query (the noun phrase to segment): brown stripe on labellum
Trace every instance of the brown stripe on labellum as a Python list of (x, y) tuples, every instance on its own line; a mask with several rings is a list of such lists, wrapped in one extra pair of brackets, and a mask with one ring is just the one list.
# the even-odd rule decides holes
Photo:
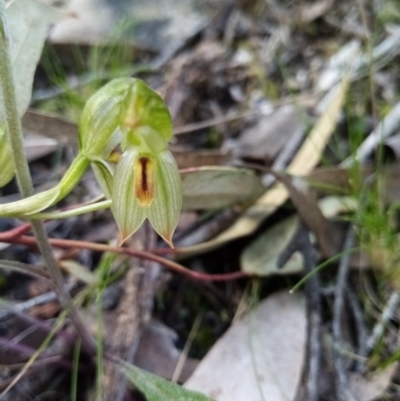
[(154, 199), (155, 193), (155, 164), (153, 160), (147, 157), (142, 157), (136, 160), (134, 169), (135, 191), (135, 196), (138, 200), (140, 205), (145, 207), (149, 207)]

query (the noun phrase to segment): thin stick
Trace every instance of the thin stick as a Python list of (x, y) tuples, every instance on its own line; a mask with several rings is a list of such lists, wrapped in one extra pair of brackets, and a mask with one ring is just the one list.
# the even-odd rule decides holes
[(278, 261), (278, 267), (282, 267), (293, 254), (296, 250), (303, 254), (305, 270), (308, 273), (314, 272), (312, 277), (306, 282), (305, 290), (307, 317), (307, 344), (306, 348), (307, 362), (304, 366), (302, 374), (302, 385), (297, 395), (297, 400), (319, 401), (319, 387), (321, 372), (322, 344), (321, 343), (321, 323), (322, 319), (321, 312), (321, 307), (320, 282), (319, 275), (315, 273), (316, 261), (315, 250), (311, 243), (309, 233), (303, 222), (301, 224), (289, 243), (287, 247), (280, 255)]
[(367, 352), (368, 353), (372, 352), (379, 340), (382, 336), (384, 332), (386, 326), (389, 321), (395, 314), (399, 305), (400, 301), (400, 295), (397, 291), (391, 294), (389, 299), (383, 310), (381, 318), (374, 327), (371, 335), (366, 342)]
[(364, 318), (363, 312), (356, 294), (349, 284), (346, 289), (347, 296), (349, 303), (354, 319), (356, 325), (357, 339), (357, 355), (362, 358), (357, 360), (355, 370), (360, 373), (364, 373), (365, 362), (367, 359), (368, 352), (367, 347), (367, 343), (368, 333)]
[[(85, 241), (72, 240), (49, 238), (50, 244), (56, 247), (63, 248), (68, 248), (89, 249), (104, 252), (110, 252), (129, 255), (130, 256), (153, 261), (158, 263), (177, 273), (184, 275), (194, 280), (209, 281), (229, 281), (249, 277), (249, 275), (241, 271), (222, 274), (209, 274), (193, 271), (188, 269), (182, 265), (149, 252), (136, 250), (122, 247), (115, 247), (107, 245)], [(30, 236), (21, 236), (16, 238), (12, 238), (8, 241), (5, 242), (30, 246), (36, 245), (37, 242), (35, 238)]]
[(0, 308), (0, 321), (4, 319), (17, 310), (21, 312), (25, 311), (33, 307), (42, 305), (58, 300), (57, 294), (53, 291), (48, 291), (50, 292), (46, 292), (22, 302), (13, 305), (13, 310), (6, 310), (8, 309), (2, 310)]
[(54, 286), (53, 281), (49, 280), (51, 277), (49, 273), (40, 266), (36, 266), (23, 263), (15, 261), (1, 260), (0, 258), (0, 269), (9, 270), (22, 274), (24, 274), (47, 281), (49, 285)]
[[(347, 279), (350, 261), (350, 254), (346, 253), (342, 258), (340, 263), (335, 291), (335, 295), (333, 321), (333, 339), (336, 347), (343, 347), (342, 321), (343, 315), (345, 292), (347, 285)], [(340, 350), (334, 349), (334, 363), (336, 378), (336, 394), (338, 401), (354, 401), (355, 397), (350, 391), (348, 384), (348, 378), (346, 371), (343, 357)], [(347, 251), (353, 247), (355, 242), (355, 234), (353, 228), (351, 227), (347, 235), (344, 246), (344, 251)]]
[(188, 338), (180, 355), (171, 380), (174, 383), (178, 382), (180, 377), (186, 360), (194, 339), (200, 326), (201, 321), (203, 317), (198, 313), (189, 334)]

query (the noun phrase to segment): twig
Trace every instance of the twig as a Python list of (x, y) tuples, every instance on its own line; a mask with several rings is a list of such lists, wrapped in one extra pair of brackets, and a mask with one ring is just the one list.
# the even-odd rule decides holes
[[(375, 93), (376, 93), (375, 86), (374, 72), (373, 65), (373, 55), (372, 40), (367, 40), (366, 42), (367, 52), (366, 57), (368, 60), (367, 69), (368, 67), (368, 77), (371, 99), (372, 113), (374, 128), (377, 123), (377, 109)], [(371, 32), (368, 28), (368, 24), (366, 8), (365, 1), (363, 0), (357, 0), (360, 12), (362, 23), (366, 32)], [(367, 34), (367, 39), (371, 39), (368, 36)]]
[[(174, 135), (179, 135), (189, 133), (198, 130), (211, 127), (228, 122), (254, 116), (261, 115), (264, 113), (260, 110), (248, 110), (248, 111), (236, 114), (232, 116), (228, 116), (218, 117), (198, 122), (188, 124), (178, 127), (174, 128)], [(309, 99), (314, 99), (315, 95), (310, 93), (306, 93), (295, 98), (291, 97), (282, 99), (274, 103), (274, 107), (284, 106), (283, 105), (295, 103)]]
[[(19, 343), (14, 342), (11, 340), (6, 339), (2, 337), (0, 337), (0, 350), (3, 355), (5, 351), (10, 350), (14, 351), (23, 356), (27, 356), (31, 357), (34, 354), (35, 350), (27, 345)], [(39, 359), (43, 359), (47, 355), (43, 354), (39, 356)]]
[[(68, 248), (89, 249), (104, 252), (109, 252), (118, 253), (153, 261), (158, 263), (177, 273), (184, 275), (194, 280), (215, 281), (229, 281), (249, 277), (249, 275), (241, 271), (221, 274), (209, 274), (192, 271), (181, 265), (175, 262), (145, 251), (140, 251), (122, 247), (115, 247), (107, 245), (85, 241), (72, 240), (49, 238), (50, 244), (56, 247), (63, 248)], [(3, 242), (32, 246), (37, 244), (36, 238), (29, 236), (21, 236), (16, 238), (12, 238), (8, 240), (3, 239)]]
[[(25, 396), (29, 392), (27, 388), (33, 386), (36, 388), (42, 384), (46, 383), (46, 378), (49, 379), (51, 375), (52, 370), (47, 367), (48, 364), (52, 364), (60, 366), (71, 370), (71, 363), (67, 360), (63, 359), (62, 355), (58, 356), (51, 356), (47, 358), (39, 358), (32, 364), (30, 369), (26, 372), (23, 379), (26, 380), (27, 385), (25, 384), (23, 388), (24, 394)], [(15, 380), (15, 376), (6, 379), (2, 379), (0, 383), (0, 391), (4, 390)], [(13, 401), (22, 399), (19, 397), (17, 398), (15, 393), (11, 392), (0, 399), (6, 401), (10, 400)], [(84, 370), (89, 373), (90, 369), (88, 365), (83, 369), (82, 363), (79, 367), (80, 371)], [(24, 364), (14, 364), (11, 366), (21, 368)], [(31, 380), (30, 377), (35, 377), (35, 380)], [(43, 372), (46, 374), (43, 377)]]
[[(97, 81), (107, 80), (110, 79), (110, 71), (100, 71), (94, 73), (92, 72), (83, 74), (77, 79), (67, 79), (65, 85), (61, 86), (53, 86), (49, 88), (37, 90), (33, 92), (31, 102), (32, 104), (45, 100), (49, 100), (74, 90), (78, 90), (82, 87)], [(118, 76), (124, 77), (127, 76), (131, 76), (139, 73), (156, 71), (155, 69), (149, 65), (145, 64), (137, 64), (139, 65), (122, 70)]]
[(374, 349), (377, 343), (382, 336), (384, 332), (386, 326), (389, 321), (395, 314), (400, 302), (400, 293), (394, 292), (390, 296), (388, 301), (383, 310), (381, 318), (376, 324), (373, 329), (372, 333), (368, 339), (366, 343), (367, 353), (368, 354)]
[(13, 305), (13, 310), (0, 310), (0, 321), (6, 318), (11, 314), (17, 310), (21, 312), (25, 311), (33, 307), (38, 306), (52, 302), (58, 299), (57, 294), (53, 291), (49, 291), (32, 298), (26, 301), (18, 303)]
[(202, 319), (202, 315), (198, 314), (189, 333), (188, 338), (180, 355), (175, 368), (171, 381), (174, 383), (178, 382), (182, 372), (185, 362), (186, 361), (191, 347), (200, 326)]
[(384, 141), (388, 137), (396, 133), (400, 126), (400, 102), (398, 102), (389, 113), (378, 125), (364, 141), (358, 149), (354, 156), (351, 156), (341, 163), (341, 166), (346, 167), (350, 166), (355, 160), (364, 163), (378, 145)]
[[(305, 136), (305, 132), (304, 128), (300, 128), (293, 133), (289, 141), (285, 144), (283, 148), (278, 155), (273, 163), (272, 168), (274, 170), (284, 170), (290, 162), (303, 141)], [(262, 180), (263, 184), (267, 187), (271, 185), (276, 181), (276, 177), (268, 173), (262, 176)]]
[(175, 237), (174, 242), (177, 248), (186, 247), (201, 243), (209, 240), (219, 234), (225, 229), (229, 227), (239, 216), (240, 212), (234, 208), (228, 208), (214, 214), (211, 218), (197, 222), (186, 230), (185, 230)]
[(20, 236), (25, 234), (31, 230), (31, 223), (25, 223), (15, 228), (0, 234), (0, 242), (2, 242), (4, 237), (6, 239), (12, 238), (16, 238)]
[[(349, 284), (346, 289), (346, 293), (349, 303), (350, 308), (352, 312), (356, 326), (357, 338), (357, 344), (358, 346), (357, 355), (362, 358), (366, 358), (368, 354), (367, 347), (367, 343), (368, 333), (367, 328), (365, 324), (364, 317), (359, 301), (355, 293)], [(358, 359), (355, 368), (356, 372), (362, 373), (364, 370), (365, 361), (361, 359)]]
[[(335, 290), (335, 296), (333, 316), (333, 334), (334, 348), (333, 353), (336, 378), (335, 384), (336, 386), (336, 394), (338, 401), (353, 401), (357, 399), (351, 392), (348, 385), (348, 378), (343, 357), (339, 348), (343, 347), (342, 321), (345, 297), (347, 285), (347, 279), (350, 261), (350, 254), (346, 253), (342, 258), (339, 267), (336, 287)], [(355, 234), (353, 228), (351, 227), (346, 237), (346, 238), (343, 250), (346, 251), (354, 247), (355, 239)]]
[[(10, 350), (16, 353), (21, 356), (25, 356), (32, 357), (36, 351), (35, 349), (21, 343), (16, 343), (10, 340), (0, 337), (0, 351), (3, 353)], [(47, 363), (56, 364), (65, 368), (71, 369), (71, 363), (69, 360), (65, 359), (63, 355), (59, 354), (53, 354), (47, 350), (47, 351), (38, 356), (37, 360), (40, 364)]]
[(42, 266), (36, 266), (23, 263), (15, 261), (0, 260), (0, 269), (9, 270), (22, 274), (28, 275), (37, 278), (46, 280), (49, 285), (53, 287), (54, 285), (50, 279), (51, 277), (49, 273), (42, 268)]
[[(306, 357), (308, 362), (304, 366), (302, 374), (302, 381), (303, 385), (297, 393), (296, 400), (313, 401), (319, 401), (319, 386), (321, 374), (320, 370), (321, 366), (321, 306), (320, 283), (317, 272), (305, 283), (305, 289), (307, 316), (307, 346)], [(312, 272), (316, 266), (316, 260), (315, 251), (311, 243), (308, 231), (303, 222), (292, 238), (286, 249), (282, 253), (279, 257), (277, 266), (282, 267), (294, 252), (298, 251), (302, 253), (304, 258), (304, 264), (306, 273)]]
[[(23, 308), (19, 308), (15, 305), (1, 300), (0, 304), (5, 308), (9, 309), (10, 313), (14, 314), (23, 322), (30, 327), (35, 327), (39, 330), (47, 334), (51, 331), (52, 327), (45, 322), (25, 312)], [(57, 332), (57, 336), (62, 338), (63, 340), (73, 346), (76, 342), (76, 335), (72, 333), (68, 332), (68, 330), (61, 329)]]

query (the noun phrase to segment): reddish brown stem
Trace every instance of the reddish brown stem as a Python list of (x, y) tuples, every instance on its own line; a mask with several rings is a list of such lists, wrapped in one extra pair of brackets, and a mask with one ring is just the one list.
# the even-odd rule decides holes
[(29, 223), (25, 223), (15, 228), (5, 232), (1, 233), (0, 234), (0, 242), (6, 242), (8, 243), (10, 239), (16, 238), (29, 232), (31, 228), (31, 224)]
[[(114, 247), (108, 245), (84, 241), (49, 238), (50, 244), (56, 247), (63, 248), (68, 248), (89, 249), (104, 252), (109, 252), (118, 253), (153, 261), (162, 265), (170, 270), (186, 276), (194, 280), (209, 281), (229, 281), (249, 277), (246, 273), (240, 271), (222, 274), (209, 274), (192, 271), (181, 265), (173, 261), (161, 257), (145, 251), (140, 251), (122, 247)], [(3, 233), (1, 240), (2, 242), (32, 246), (36, 245), (36, 239), (30, 236), (22, 235), (16, 237), (11, 235), (9, 238), (4, 238), (6, 233)]]

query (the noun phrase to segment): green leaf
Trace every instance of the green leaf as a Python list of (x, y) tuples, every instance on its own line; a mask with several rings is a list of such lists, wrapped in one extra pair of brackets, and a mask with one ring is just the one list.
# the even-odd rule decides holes
[(203, 394), (185, 389), (178, 385), (165, 380), (155, 375), (140, 369), (132, 365), (125, 364), (121, 371), (126, 375), (127, 379), (136, 386), (139, 390), (143, 392), (149, 401), (214, 401)]
[(182, 183), (184, 200), (183, 205), (183, 209), (215, 209), (228, 207), (234, 204), (249, 204), (261, 195), (265, 190), (260, 180), (249, 170), (240, 168), (224, 167), (202, 167), (182, 172)]
[(5, 204), (0, 204), (0, 216), (26, 217), (38, 213), (51, 206), (52, 206), (70, 193), (80, 181), (90, 164), (90, 161), (83, 155), (79, 153), (72, 163), (59, 183), (53, 188), (45, 191), (17, 201)]
[(83, 153), (78, 153), (68, 168), (57, 187), (59, 187), (60, 191), (59, 195), (56, 201), (60, 200), (67, 196), (78, 184), (86, 172), (90, 165), (90, 161)]
[[(9, 3), (6, 9), (6, 15), (11, 38), (11, 56), (17, 102), (18, 113), (20, 117), (24, 114), (28, 107), (31, 97), (33, 81), (34, 75), (50, 25), (62, 18), (62, 13), (42, 3), (32, 0), (16, 0)], [(4, 102), (3, 96), (0, 90), (0, 122), (5, 121), (5, 110), (3, 106)]]

